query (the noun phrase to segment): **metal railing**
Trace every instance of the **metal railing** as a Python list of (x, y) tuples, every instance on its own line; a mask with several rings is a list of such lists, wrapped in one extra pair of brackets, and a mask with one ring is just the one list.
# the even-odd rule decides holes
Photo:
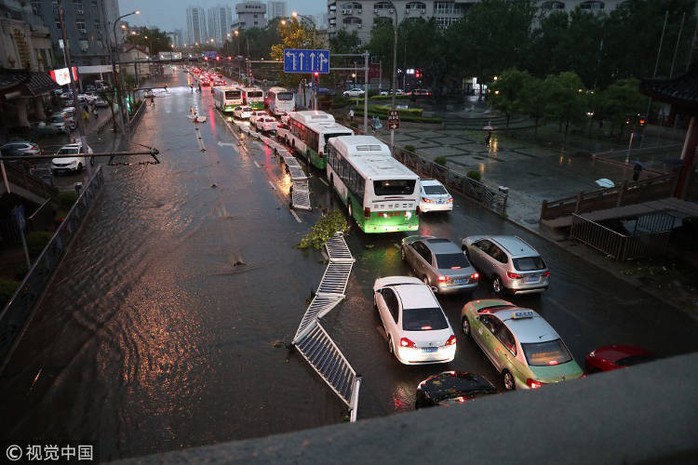
[(97, 197), (104, 183), (104, 176), (101, 166), (99, 166), (56, 231), (51, 239), (42, 252), (32, 265), (29, 271), (11, 298), (0, 312), (0, 373), (15, 345), (19, 335), (23, 332), (26, 323), (34, 308), (44, 291), (46, 285), (60, 262), (72, 240)]
[[(646, 224), (652, 221), (657, 228), (654, 232), (649, 232), (631, 235), (623, 234), (594, 221), (577, 214), (573, 212), (570, 238), (577, 240), (601, 252), (617, 261), (622, 261), (663, 254), (667, 247), (671, 234), (670, 230), (665, 229), (669, 224), (668, 219), (656, 220), (647, 220)], [(639, 217), (637, 223), (644, 222)]]
[(395, 158), (422, 177), (430, 177), (438, 180), (448, 187), (476, 201), (481, 205), (496, 212), (501, 215), (506, 214), (506, 210), (508, 195), (506, 191), (495, 190), (476, 180), (454, 171), (444, 166), (429, 160), (424, 159), (415, 153), (404, 150), (397, 150), (395, 153)]
[(293, 344), (312, 367), (349, 408), (350, 421), (356, 421), (361, 378), (351, 366), (346, 358), (321, 325), (319, 319), (338, 305), (345, 298), (344, 294), (353, 265), (354, 259), (341, 233), (338, 233), (325, 244), (325, 249), (329, 258), (329, 262), (314, 298), (305, 313), (294, 338)]

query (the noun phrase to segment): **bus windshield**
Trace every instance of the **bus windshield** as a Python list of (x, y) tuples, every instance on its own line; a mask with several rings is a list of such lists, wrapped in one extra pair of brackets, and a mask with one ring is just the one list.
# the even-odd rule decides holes
[(293, 93), (291, 92), (280, 92), (276, 94), (277, 99), (283, 101), (289, 101), (293, 99)]
[(409, 179), (407, 180), (385, 180), (373, 181), (374, 192), (377, 196), (400, 195), (408, 195), (414, 193), (415, 185), (416, 181)]
[(228, 99), (233, 99), (240, 98), (241, 94), (242, 93), (238, 90), (229, 90), (225, 92), (225, 98)]
[(263, 92), (261, 91), (247, 91), (247, 96), (250, 98), (263, 98)]

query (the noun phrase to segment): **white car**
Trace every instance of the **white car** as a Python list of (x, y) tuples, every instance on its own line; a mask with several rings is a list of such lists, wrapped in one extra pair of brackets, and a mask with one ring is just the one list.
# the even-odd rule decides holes
[(60, 148), (56, 154), (62, 157), (51, 159), (51, 170), (54, 175), (61, 173), (78, 173), (82, 171), (88, 162), (93, 164), (93, 159), (80, 155), (87, 153), (92, 155), (93, 151), (89, 146), (84, 146), (79, 142), (66, 145)]
[(269, 114), (264, 110), (253, 110), (250, 115), (249, 120), (251, 125), (254, 125), (256, 120), (258, 117), (262, 117), (269, 116)]
[(443, 185), (442, 183), (437, 180), (431, 179), (420, 179), (420, 193), (419, 210), (421, 213), (425, 213), (435, 211), (453, 211), (453, 198)]
[(233, 110), (233, 115), (235, 118), (242, 119), (249, 119), (253, 111), (251, 107), (247, 106), (236, 106)]
[(363, 89), (359, 88), (353, 88), (343, 92), (344, 97), (360, 97), (364, 96), (365, 92)]
[(456, 348), (456, 338), (447, 318), (431, 288), (415, 277), (401, 276), (392, 276), (377, 279), (374, 284), (374, 305), (380, 316), (388, 342), (388, 349), (401, 363), (409, 365), (451, 362), (455, 358)]
[(258, 130), (263, 133), (267, 132), (271, 132), (276, 130), (278, 124), (276, 119), (270, 116), (260, 116), (255, 121), (255, 125)]

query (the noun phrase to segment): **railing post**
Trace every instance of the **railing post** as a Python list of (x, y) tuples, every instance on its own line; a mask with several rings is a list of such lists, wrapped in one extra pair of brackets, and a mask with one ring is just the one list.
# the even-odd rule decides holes
[(583, 192), (579, 192), (577, 195), (577, 198), (574, 213), (579, 213), (580, 211), (581, 204), (582, 202)]
[(616, 207), (620, 207), (622, 204), (624, 194), (628, 188), (628, 182), (626, 179), (622, 184), (620, 189), (619, 189), (617, 202), (616, 203)]

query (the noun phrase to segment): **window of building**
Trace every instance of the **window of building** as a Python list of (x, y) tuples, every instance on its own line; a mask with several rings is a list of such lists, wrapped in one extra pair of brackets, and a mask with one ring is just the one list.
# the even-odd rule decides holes
[(362, 23), (362, 19), (355, 17), (346, 17), (348, 18), (344, 18), (343, 23), (345, 25), (349, 25), (354, 26), (361, 27)]
[(565, 8), (565, 4), (561, 1), (545, 1), (540, 7), (544, 10), (564, 10)]
[(426, 4), (422, 2), (411, 2), (406, 4), (406, 9), (408, 13), (410, 12), (425, 13), (426, 11)]
[(580, 9), (587, 10), (594, 10), (598, 11), (602, 10), (606, 7), (605, 6), (604, 2), (596, 0), (591, 0), (593, 1), (586, 1), (581, 3), (579, 7)]

